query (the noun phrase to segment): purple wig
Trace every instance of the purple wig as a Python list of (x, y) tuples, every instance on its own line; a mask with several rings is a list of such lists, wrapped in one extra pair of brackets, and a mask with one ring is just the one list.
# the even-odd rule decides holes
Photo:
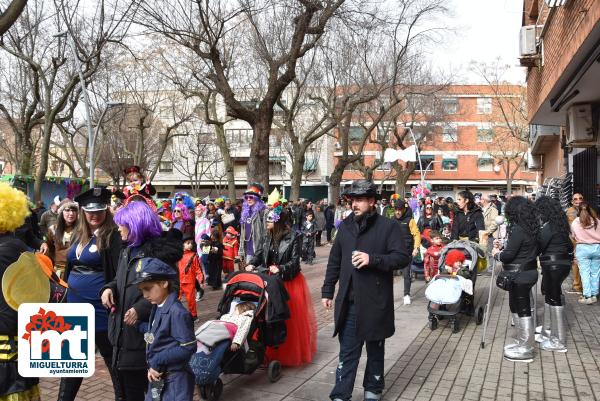
[(146, 203), (140, 202), (132, 202), (122, 208), (115, 214), (114, 219), (116, 224), (127, 227), (129, 232), (127, 241), (129, 247), (136, 247), (151, 239), (161, 236), (162, 228), (159, 218), (150, 208)]
[[(188, 221), (193, 219), (190, 215), (189, 210), (184, 204), (178, 204), (172, 209), (174, 213), (175, 208), (176, 209), (180, 209), (182, 212), (181, 217), (182, 215), (182, 221)], [(173, 212), (173, 216), (172, 218), (173, 222), (177, 221), (175, 216)]]
[(265, 209), (266, 209), (266, 206), (262, 200), (258, 197), (254, 195), (245, 195), (248, 196), (255, 196), (255, 205), (251, 208), (245, 199), (242, 206), (241, 223), (246, 222), (247, 219), (252, 217), (256, 214)]

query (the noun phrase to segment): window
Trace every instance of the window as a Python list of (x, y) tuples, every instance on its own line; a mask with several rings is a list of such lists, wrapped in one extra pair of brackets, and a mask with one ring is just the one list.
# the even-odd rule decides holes
[(226, 135), (230, 144), (250, 144), (252, 140), (253, 133), (253, 129), (226, 129)]
[(477, 98), (477, 114), (491, 114), (492, 112), (492, 99), (490, 98)]
[[(434, 163), (432, 163), (435, 159), (435, 155), (425, 155), (421, 154), (420, 157), (422, 166), (424, 170), (428, 171), (432, 171)], [(418, 159), (415, 167), (415, 171), (420, 171), (420, 167)]]
[(477, 141), (480, 142), (492, 142), (494, 137), (494, 134), (492, 129), (477, 129)]
[(478, 171), (493, 171), (494, 164), (494, 160), (492, 156), (488, 154), (485, 153), (479, 156), (477, 161)]
[(159, 107), (159, 117), (162, 118), (168, 118), (172, 116), (172, 108), (169, 106), (163, 106)]
[(442, 165), (442, 169), (445, 171), (456, 171), (458, 167), (458, 160), (456, 155), (443, 155)]
[(443, 108), (443, 113), (448, 115), (457, 114), (458, 112), (458, 100), (455, 98), (445, 98), (441, 100)]
[(448, 126), (449, 127), (444, 127), (443, 134), (443, 142), (457, 142), (458, 140), (458, 131), (456, 127)]
[(365, 134), (365, 132), (364, 128), (360, 127), (350, 127), (348, 136), (350, 141), (360, 141), (364, 138)]
[(171, 161), (161, 161), (159, 165), (159, 172), (172, 172), (173, 170), (173, 162)]
[[(272, 157), (271, 156), (271, 160), (269, 162), (269, 175), (272, 176), (280, 177), (284, 175), (285, 169), (285, 161), (279, 160), (278, 158)], [(277, 159), (278, 160), (273, 160), (273, 159)]]

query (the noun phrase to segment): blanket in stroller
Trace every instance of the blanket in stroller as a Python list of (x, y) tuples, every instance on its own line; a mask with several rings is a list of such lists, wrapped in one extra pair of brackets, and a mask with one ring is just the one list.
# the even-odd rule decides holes
[(196, 384), (203, 385), (213, 383), (218, 379), (221, 372), (221, 363), (225, 354), (230, 347), (231, 341), (227, 340), (224, 340), (215, 345), (211, 352), (207, 353), (203, 351), (194, 353), (189, 361), (189, 365), (194, 375)]
[(437, 304), (454, 304), (459, 301), (462, 293), (464, 291), (469, 294), (473, 293), (472, 281), (460, 276), (455, 276), (451, 277), (447, 276), (441, 276), (437, 275), (430, 283), (426, 289), (425, 294), (426, 298), (430, 301)]

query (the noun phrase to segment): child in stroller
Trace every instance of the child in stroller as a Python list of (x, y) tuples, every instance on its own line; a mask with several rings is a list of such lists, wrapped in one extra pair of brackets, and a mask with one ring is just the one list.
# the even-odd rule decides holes
[[(474, 284), (473, 275), (476, 275), (477, 260), (473, 261), (473, 257), (469, 249), (456, 248), (457, 244), (453, 244), (449, 250), (447, 247), (440, 258), (440, 273), (431, 281), (426, 290), (425, 295), (429, 302), (428, 306), (429, 318), (429, 326), (431, 330), (435, 330), (440, 319), (449, 318), (453, 333), (459, 332), (459, 324), (457, 316), (460, 311), (461, 300), (463, 293), (471, 295), (474, 293)], [(476, 320), (477, 324), (481, 324), (483, 317), (483, 308), (479, 307), (476, 313)], [(477, 253), (473, 254), (477, 257)]]
[[(277, 322), (266, 321), (267, 310), (272, 303), (267, 295), (266, 288), (269, 284), (273, 292), (277, 285), (273, 278), (255, 273), (243, 272), (235, 272), (231, 274), (218, 309), (222, 315), (219, 319), (207, 322), (196, 331), (196, 337), (198, 341), (198, 352), (191, 356), (190, 365), (202, 399), (218, 400), (223, 389), (223, 383), (219, 377), (221, 373), (252, 374), (265, 360), (265, 347), (279, 344), (285, 340), (285, 334), (276, 336)], [(273, 382), (281, 378), (281, 364), (273, 359), (268, 365), (269, 379)]]

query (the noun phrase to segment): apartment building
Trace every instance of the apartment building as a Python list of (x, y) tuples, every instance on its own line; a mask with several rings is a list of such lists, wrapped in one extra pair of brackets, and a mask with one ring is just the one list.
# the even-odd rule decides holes
[[(600, 21), (600, 2), (596, 0), (524, 0), (522, 26), (520, 34), (521, 64), (527, 67), (527, 96), (531, 128), (530, 151), (532, 155), (529, 166), (539, 170), (539, 181), (550, 194), (556, 185), (563, 185), (565, 180), (572, 180), (572, 188), (594, 204), (598, 204), (598, 160), (600, 100)], [(568, 202), (568, 194), (564, 193), (562, 201)]]
[[(510, 164), (508, 171), (512, 176), (512, 194), (524, 194), (533, 192), (536, 181), (536, 173), (527, 170), (525, 163), (517, 163), (526, 158), (527, 144), (513, 137), (502, 112), (510, 107), (523, 107), (520, 103), (524, 94), (524, 87), (504, 84), (496, 87), (473, 85), (451, 85), (438, 94), (443, 114), (425, 128), (422, 119), (413, 125), (416, 140), (420, 143), (420, 155), (421, 163), (416, 163), (416, 170), (409, 176), (405, 191), (409, 191), (411, 186), (417, 185), (423, 178), (432, 185), (432, 191), (441, 196), (455, 196), (458, 191), (468, 189), (474, 192), (503, 194), (507, 192), (507, 177), (506, 166)], [(385, 194), (395, 191), (395, 174), (384, 164), (373, 173), (374, 181), (382, 184)], [(382, 157), (382, 148), (378, 145), (368, 143), (362, 152), (365, 164), (369, 165)], [(344, 184), (361, 177), (361, 172), (351, 166), (343, 175)], [(412, 116), (402, 116), (405, 125), (410, 126)], [(410, 136), (404, 145), (408, 146), (413, 143)], [(514, 120), (510, 124), (522, 124), (527, 122)], [(342, 154), (338, 150), (334, 155), (338, 157)], [(358, 132), (357, 138), (363, 133)]]

